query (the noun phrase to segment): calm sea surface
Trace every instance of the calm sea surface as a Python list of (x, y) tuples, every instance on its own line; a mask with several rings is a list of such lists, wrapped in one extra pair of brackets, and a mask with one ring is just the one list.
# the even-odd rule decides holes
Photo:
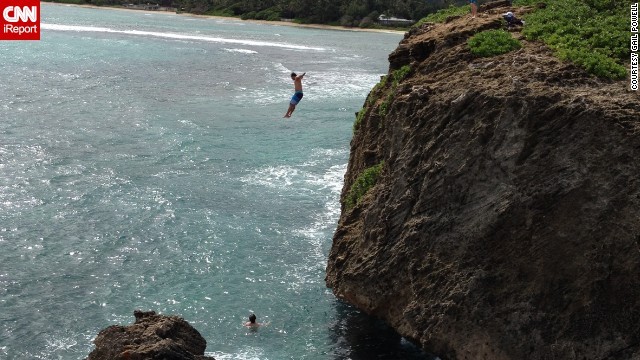
[[(43, 4), (41, 42), (0, 42), (0, 314), (0, 359), (83, 359), (90, 353), (96, 333), (111, 324), (132, 324), (134, 308), (182, 316), (201, 332), (208, 342), (207, 354), (223, 359), (423, 359), (416, 349), (381, 325), (336, 300), (324, 283), (326, 260), (339, 213), (339, 196), (348, 157), (353, 121), (369, 90), (388, 69), (387, 57), (403, 35), (309, 29), (175, 15)], [(290, 120), (282, 119), (293, 91), (290, 71), (305, 72), (305, 96)], [(241, 326), (251, 311), (269, 325), (254, 333)]]

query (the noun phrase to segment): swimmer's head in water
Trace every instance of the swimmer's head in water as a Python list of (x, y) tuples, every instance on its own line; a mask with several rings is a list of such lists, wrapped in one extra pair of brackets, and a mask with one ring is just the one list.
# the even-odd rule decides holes
[(251, 314), (249, 317), (249, 319), (251, 323), (255, 323), (256, 319), (256, 315), (255, 314)]

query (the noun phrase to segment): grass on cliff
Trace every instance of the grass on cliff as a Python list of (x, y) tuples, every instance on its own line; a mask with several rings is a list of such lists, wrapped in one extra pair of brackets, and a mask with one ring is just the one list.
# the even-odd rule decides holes
[(447, 8), (438, 10), (437, 12), (428, 15), (417, 22), (413, 27), (418, 27), (425, 23), (429, 22), (438, 23), (444, 23), (448, 17), (455, 16), (462, 16), (471, 12), (471, 8), (470, 5), (458, 6), (454, 6), (452, 5)]
[[(553, 50), (558, 58), (569, 61), (583, 68), (590, 73), (600, 77), (612, 79), (624, 79), (627, 75), (627, 64), (630, 58), (629, 36), (630, 32), (630, 2), (622, 0), (514, 0), (513, 6), (535, 6), (543, 2), (544, 6), (523, 17), (526, 23), (521, 33), (529, 40), (541, 40)], [(452, 6), (429, 15), (416, 23), (416, 27), (428, 22), (442, 23), (450, 16), (464, 15), (470, 12), (470, 7), (466, 5), (461, 7)]]
[(367, 114), (370, 107), (374, 105), (379, 95), (379, 93), (386, 85), (387, 81), (389, 77), (385, 75), (386, 76), (382, 76), (380, 82), (378, 82), (370, 92), (367, 97), (364, 104), (362, 109), (357, 113), (356, 119), (354, 123), (353, 128), (354, 134), (358, 130), (362, 122)]
[(411, 71), (410, 65), (405, 65), (399, 69), (395, 70), (391, 75), (392, 82), (390, 88), (387, 92), (384, 101), (380, 104), (379, 108), (379, 112), (381, 116), (386, 116), (389, 107), (391, 103), (395, 97), (396, 91), (399, 84), (402, 80), (408, 76)]
[(513, 5), (534, 5), (543, 1), (547, 6), (524, 17), (526, 23), (522, 32), (528, 40), (541, 40), (554, 50), (557, 56), (561, 59), (570, 61), (583, 68), (592, 74), (609, 79), (625, 79), (627, 71), (624, 65), (630, 59), (629, 33), (630, 29), (629, 2), (618, 0), (516, 0)]
[(508, 32), (503, 30), (488, 30), (479, 33), (470, 38), (467, 42), (472, 53), (477, 56), (488, 57), (499, 55), (521, 48), (521, 43)]
[[(378, 110), (380, 115), (385, 116), (390, 104), (394, 99), (396, 90), (400, 82), (406, 78), (410, 74), (411, 70), (410, 65), (405, 65), (399, 69), (395, 70), (389, 75), (383, 76), (378, 84), (376, 84), (369, 94), (362, 109), (358, 113), (353, 128), (354, 132), (358, 130), (364, 118), (368, 112), (368, 107), (375, 105), (377, 99), (384, 97), (384, 101), (379, 105)], [(392, 84), (387, 88), (389, 82)]]
[(384, 162), (382, 162), (377, 165), (375, 165), (366, 169), (360, 174), (351, 187), (345, 199), (345, 204), (347, 209), (353, 208), (368, 191), (370, 189), (375, 185), (384, 165)]

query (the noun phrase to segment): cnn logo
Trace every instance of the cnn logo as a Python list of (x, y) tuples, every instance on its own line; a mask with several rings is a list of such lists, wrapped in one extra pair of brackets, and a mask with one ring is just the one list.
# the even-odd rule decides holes
[(2, 13), (0, 20), (0, 40), (40, 40), (40, 0), (13, 0), (14, 4), (8, 3), (0, 5), (0, 9)]

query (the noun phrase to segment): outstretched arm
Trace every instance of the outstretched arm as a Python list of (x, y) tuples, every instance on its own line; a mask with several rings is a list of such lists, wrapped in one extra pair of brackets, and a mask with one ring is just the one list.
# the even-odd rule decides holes
[(296, 77), (298, 78), (295, 79), (302, 79), (306, 73), (305, 71), (304, 73)]

